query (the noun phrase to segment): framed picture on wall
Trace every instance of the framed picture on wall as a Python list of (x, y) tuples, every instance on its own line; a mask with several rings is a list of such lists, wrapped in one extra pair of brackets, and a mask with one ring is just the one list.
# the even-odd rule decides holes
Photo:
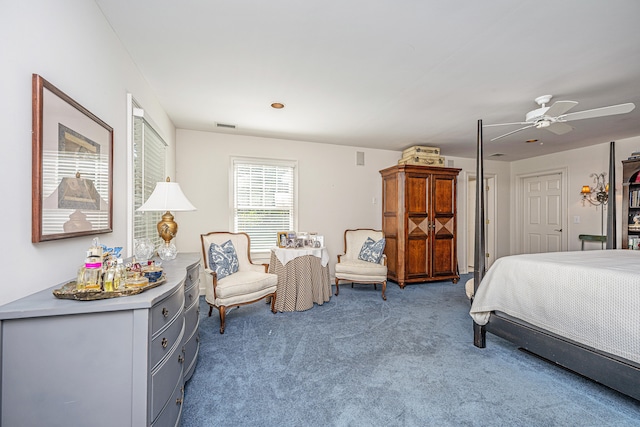
[(32, 120), (33, 124), (32, 139), (32, 242), (37, 242), (112, 232), (113, 138), (113, 129), (108, 125), (39, 75), (33, 74), (32, 79)]

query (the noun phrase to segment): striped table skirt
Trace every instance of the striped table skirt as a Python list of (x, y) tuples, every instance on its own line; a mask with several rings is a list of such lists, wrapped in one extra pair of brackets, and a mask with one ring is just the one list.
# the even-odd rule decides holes
[(272, 250), (268, 272), (277, 274), (278, 278), (276, 302), (275, 307), (277, 311), (304, 311), (313, 307), (314, 303), (321, 305), (331, 299), (331, 289), (329, 269), (328, 263), (324, 268), (319, 257), (308, 255), (297, 257), (283, 265)]

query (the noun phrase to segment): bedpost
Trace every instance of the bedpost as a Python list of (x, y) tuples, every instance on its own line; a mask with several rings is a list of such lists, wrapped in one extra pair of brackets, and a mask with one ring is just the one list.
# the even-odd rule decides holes
[(615, 142), (611, 140), (610, 145), (609, 174), (608, 192), (607, 229), (606, 249), (615, 249), (617, 245), (616, 230), (616, 208), (615, 185), (616, 182), (615, 177)]
[[(484, 193), (483, 153), (482, 120), (478, 120), (477, 139), (476, 174), (476, 199), (475, 222), (474, 262), (474, 296), (477, 291), (479, 285), (485, 273), (486, 250), (485, 241)], [(474, 334), (474, 346), (481, 348), (486, 348), (486, 330), (485, 326), (478, 325), (474, 320), (473, 326)]]

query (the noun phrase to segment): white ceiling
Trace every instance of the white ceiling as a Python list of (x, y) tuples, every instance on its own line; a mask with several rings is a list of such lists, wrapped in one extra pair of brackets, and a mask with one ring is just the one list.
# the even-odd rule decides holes
[[(484, 128), (485, 155), (504, 153), (500, 160), (510, 161), (640, 135), (640, 1), (636, 0), (289, 0), (161, 0), (95, 0), (178, 128), (395, 150), (418, 144), (440, 146), (443, 156), (474, 157), (478, 118), (485, 124), (524, 121), (525, 113), (538, 107), (534, 98), (551, 93), (556, 100), (572, 100), (580, 103), (571, 112), (630, 102), (638, 106), (632, 113), (571, 122), (575, 130), (560, 137), (544, 129), (527, 130), (492, 143), (487, 140), (518, 127)], [(287, 105), (278, 111), (269, 106), (275, 101)], [(234, 130), (218, 128), (215, 123), (236, 125)], [(523, 141), (535, 138), (540, 142), (527, 144)]]

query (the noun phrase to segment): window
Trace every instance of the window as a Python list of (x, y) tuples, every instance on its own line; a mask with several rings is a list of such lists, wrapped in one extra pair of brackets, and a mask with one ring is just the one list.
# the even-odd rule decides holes
[(277, 233), (296, 229), (296, 183), (297, 179), (296, 162), (266, 159), (232, 158), (233, 212), (234, 232), (245, 232), (250, 236), (252, 253), (268, 252), (270, 248), (276, 245)]
[(166, 143), (144, 118), (142, 109), (133, 108), (133, 155), (134, 199), (133, 230), (134, 240), (148, 238), (157, 247), (161, 242), (156, 226), (162, 217), (163, 212), (138, 212), (137, 210), (147, 199), (153, 191), (157, 182), (166, 180), (165, 167)]

